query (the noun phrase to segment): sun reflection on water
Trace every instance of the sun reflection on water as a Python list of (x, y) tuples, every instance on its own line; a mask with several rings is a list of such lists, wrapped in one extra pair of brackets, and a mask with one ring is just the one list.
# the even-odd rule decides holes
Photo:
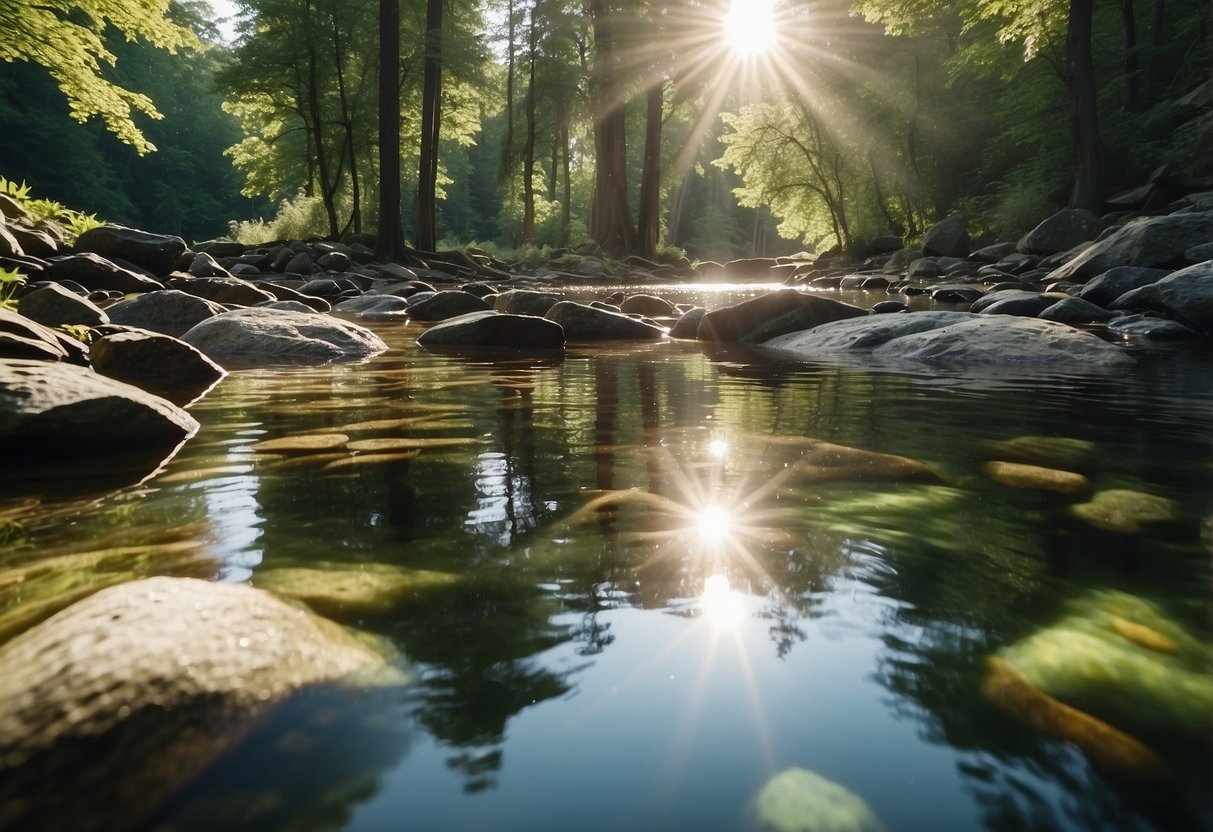
[(709, 577), (705, 582), (704, 590), (700, 600), (701, 608), (704, 618), (717, 629), (735, 629), (744, 620), (744, 609), (742, 599), (738, 593), (733, 591), (726, 576), (718, 574)]

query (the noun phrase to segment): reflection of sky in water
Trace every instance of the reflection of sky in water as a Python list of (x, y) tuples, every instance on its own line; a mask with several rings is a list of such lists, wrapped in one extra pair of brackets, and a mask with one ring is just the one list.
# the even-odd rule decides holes
[(514, 460), (502, 453), (486, 453), (479, 456), (474, 467), (475, 486), (477, 491), (477, 507), (469, 512), (465, 524), (474, 533), (492, 538), (494, 542), (502, 546), (508, 546), (516, 536), (534, 527), (536, 522), (530, 484), (527, 477), (516, 474)]
[(262, 562), (262, 550), (256, 545), (262, 533), (261, 526), (260, 506), (257, 500), (258, 477), (230, 477), (209, 484), (204, 495), (210, 523), (216, 543), (214, 554), (223, 565), (220, 574), (222, 580), (238, 582), (249, 580), (253, 569)]

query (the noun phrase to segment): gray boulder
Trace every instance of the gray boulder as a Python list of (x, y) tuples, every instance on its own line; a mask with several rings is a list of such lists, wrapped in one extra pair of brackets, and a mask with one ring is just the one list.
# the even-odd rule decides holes
[(1112, 305), (1113, 309), (1132, 311), (1155, 311), (1179, 321), (1201, 332), (1213, 332), (1213, 261), (1207, 261), (1170, 274), (1158, 281), (1125, 294)]
[(257, 718), (302, 689), (355, 677), (354, 683), (403, 684), (407, 677), (387, 663), (388, 652), (305, 609), (250, 586), (159, 576), (106, 588), (69, 607), (0, 647), (0, 820), (7, 829), (141, 829), (179, 790), (245, 737)]
[(87, 365), (87, 350), (80, 342), (61, 332), (38, 323), (24, 316), (0, 308), (0, 359), (24, 359), (46, 361), (65, 361), (82, 365)]
[(514, 289), (503, 292), (497, 295), (494, 301), (494, 308), (499, 312), (510, 314), (529, 315), (542, 317), (553, 306), (561, 300), (557, 295), (529, 290)]
[(862, 319), (838, 321), (803, 332), (786, 335), (768, 341), (761, 346), (810, 361), (826, 358), (864, 362), (875, 360), (893, 363), (920, 363), (961, 367), (983, 365), (1079, 366), (1089, 368), (1133, 367), (1136, 363), (1122, 349), (1088, 333), (1050, 321), (1010, 316), (991, 316), (962, 312), (921, 312), (902, 315), (880, 315)]
[(1061, 299), (1057, 296), (1050, 296), (1045, 294), (1011, 289), (1009, 290), (988, 293), (971, 306), (970, 311), (989, 315), (1009, 315), (1027, 317), (1035, 317)]
[(708, 312), (701, 321), (697, 337), (701, 340), (717, 342), (757, 344), (786, 333), (809, 329), (831, 321), (865, 316), (869, 313), (862, 308), (831, 299), (790, 289), (784, 289), (742, 302), (733, 306)]
[(1128, 337), (1162, 341), (1171, 341), (1186, 340), (1197, 335), (1194, 330), (1176, 321), (1140, 315), (1129, 315), (1111, 321), (1108, 325), (1109, 332)]
[(90, 357), (93, 368), (100, 374), (140, 386), (139, 382), (146, 380), (192, 386), (209, 385), (226, 375), (224, 370), (192, 346), (174, 337), (149, 331), (132, 331), (105, 335), (90, 346)]
[(41, 258), (48, 258), (58, 255), (60, 247), (58, 241), (46, 232), (26, 226), (17, 224), (11, 224), (7, 226), (7, 230), (18, 243), (26, 256)]
[(285, 273), (301, 275), (310, 275), (316, 272), (316, 267), (312, 260), (311, 256), (305, 252), (298, 252), (291, 257), (282, 269)]
[(1116, 315), (1100, 306), (1078, 297), (1068, 297), (1053, 304), (1039, 313), (1038, 317), (1042, 319), (1070, 325), (1078, 325), (1111, 320)]
[(224, 278), (233, 276), (229, 271), (221, 266), (210, 253), (200, 252), (193, 257), (188, 270), (191, 276), (203, 278), (212, 277)]
[(224, 313), (203, 321), (183, 335), (182, 339), (221, 364), (230, 359), (316, 363), (345, 359), (366, 358), (383, 352), (388, 347), (378, 336), (362, 327), (327, 316), (260, 308), (247, 308)]
[(0, 223), (0, 257), (25, 257), (25, 252), (16, 238), (7, 228), (4, 224)]
[(570, 301), (560, 301), (547, 311), (545, 318), (560, 325), (563, 329), (567, 340), (574, 341), (631, 340), (659, 340), (667, 333), (663, 328), (625, 315)]
[(674, 305), (665, 299), (650, 294), (638, 294), (626, 297), (620, 305), (620, 310), (626, 314), (637, 314), (652, 317), (669, 317), (676, 314)]
[(695, 340), (698, 335), (698, 330), (703, 318), (707, 313), (706, 308), (696, 307), (684, 313), (675, 324), (670, 333), (670, 338), (684, 340)]
[(1019, 240), (1017, 248), (1019, 252), (1026, 254), (1049, 255), (1069, 250), (1085, 242), (1094, 240), (1104, 228), (1104, 223), (1097, 214), (1084, 209), (1065, 209), (1043, 221)]
[(1156, 282), (1169, 274), (1169, 270), (1140, 267), (1123, 266), (1113, 268), (1089, 280), (1080, 291), (1078, 297), (1096, 304), (1107, 307), (1128, 292)]
[(221, 304), (227, 304), (241, 306), (253, 306), (260, 303), (277, 299), (275, 295), (243, 279), (232, 277), (211, 277), (174, 278), (168, 281), (169, 286), (180, 291)]
[(51, 327), (66, 325), (94, 326), (107, 323), (109, 319), (105, 312), (90, 301), (55, 283), (48, 283), (19, 298), (17, 309), (18, 313), (30, 319)]
[(125, 294), (152, 291), (165, 288), (160, 282), (126, 269), (95, 253), (85, 253), (51, 258), (45, 275), (53, 281), (75, 281), (90, 291), (115, 290)]
[(12, 360), (0, 363), (0, 448), (17, 458), (41, 464), (57, 458), (102, 458), (130, 451), (147, 451), (162, 459), (198, 429), (198, 423), (186, 412), (164, 400), (129, 385), (102, 376), (86, 368), (63, 363)]
[(1089, 279), (1118, 266), (1167, 267), (1186, 265), (1185, 254), (1187, 250), (1213, 238), (1213, 213), (1180, 213), (1133, 222), (1123, 227), (1107, 238), (1090, 246), (1072, 260), (1051, 272), (1047, 281)]
[(1010, 242), (1001, 242), (985, 246), (971, 253), (971, 258), (976, 261), (989, 264), (997, 263), (1003, 260), (1017, 251), (1017, 244)]
[(349, 255), (340, 251), (331, 251), (322, 255), (317, 262), (320, 267), (329, 271), (342, 272), (349, 270), (353, 263)]
[(924, 257), (916, 260), (911, 263), (907, 271), (907, 278), (917, 280), (928, 280), (936, 278), (942, 275), (943, 271), (938, 262), (931, 258)]
[(77, 253), (91, 252), (110, 259), (120, 258), (143, 268), (158, 276), (164, 276), (171, 272), (186, 249), (186, 243), (178, 236), (162, 235), (111, 224), (88, 230), (77, 238), (74, 248)]
[(213, 239), (194, 244), (192, 248), (196, 251), (206, 253), (216, 258), (225, 257), (239, 257), (245, 254), (247, 247), (241, 243), (224, 239)]
[(280, 301), (296, 301), (318, 312), (329, 312), (332, 307), (329, 301), (321, 297), (305, 293), (287, 286), (283, 286), (268, 280), (254, 281), (256, 288), (269, 293)]
[(491, 311), (492, 307), (479, 297), (459, 290), (439, 292), (423, 301), (409, 304), (408, 308), (409, 316), (413, 321), (441, 321), (480, 311)]
[(983, 290), (970, 286), (947, 285), (936, 287), (930, 291), (931, 300), (937, 303), (975, 303), (980, 301), (986, 294)]
[(106, 312), (111, 323), (140, 328), (176, 337), (183, 334), (195, 325), (206, 319), (228, 311), (221, 304), (174, 289), (142, 294), (136, 297), (124, 300), (107, 307)]
[(959, 214), (955, 214), (928, 229), (924, 237), (923, 252), (925, 256), (939, 256), (963, 258), (969, 255), (971, 242), (965, 218)]
[(455, 347), (521, 349), (562, 349), (565, 345), (565, 332), (560, 325), (544, 318), (498, 313), (491, 311), (479, 311), (460, 316), (440, 323), (430, 328), (418, 338), (417, 343), (424, 347)]

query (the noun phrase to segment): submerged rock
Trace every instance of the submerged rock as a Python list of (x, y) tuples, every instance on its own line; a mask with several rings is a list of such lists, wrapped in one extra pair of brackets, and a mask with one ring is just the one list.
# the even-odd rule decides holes
[(256, 308), (249, 308), (224, 313), (201, 322), (183, 335), (182, 339), (221, 363), (224, 358), (250, 358), (323, 363), (334, 360), (364, 358), (383, 352), (388, 347), (378, 336), (363, 327), (323, 315)]
[(319, 563), (313, 566), (257, 569), (253, 581), (256, 586), (303, 602), (318, 612), (338, 618), (382, 614), (390, 612), (408, 601), (433, 590), (454, 585), (462, 579), (456, 574), (377, 563), (347, 564)]
[(1174, 520), (1177, 515), (1175, 504), (1171, 500), (1142, 492), (1124, 489), (1113, 489), (1097, 492), (1090, 502), (1070, 507), (1071, 514), (1099, 529), (1122, 534), (1136, 534), (1144, 531), (1144, 527)]
[(988, 442), (984, 447), (989, 455), (998, 459), (1026, 464), (1085, 471), (1097, 460), (1098, 448), (1093, 442), (1069, 437), (1051, 436), (1022, 436), (1011, 439)]
[(0, 647), (0, 828), (55, 828), (61, 807), (94, 802), (97, 812), (83, 828), (111, 829), (115, 811), (133, 829), (151, 817), (173, 794), (244, 736), (260, 713), (303, 688), (360, 674), (359, 681), (403, 682), (403, 675), (389, 667), (385, 650), (358, 639), (335, 624), (251, 587), (179, 578), (150, 578), (105, 589), (75, 604)]
[(1092, 487), (1091, 482), (1083, 475), (1067, 471), (1017, 463), (995, 461), (985, 464), (982, 468), (982, 473), (996, 482), (1009, 487), (1053, 492), (1070, 495), (1089, 493)]
[(793, 768), (785, 771), (770, 780), (752, 801), (747, 809), (744, 828), (748, 832), (883, 832), (884, 826), (864, 800), (844, 787), (805, 769)]

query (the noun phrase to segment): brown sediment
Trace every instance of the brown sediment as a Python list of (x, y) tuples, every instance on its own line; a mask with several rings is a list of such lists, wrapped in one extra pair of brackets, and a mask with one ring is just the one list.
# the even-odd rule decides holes
[(1165, 762), (1153, 751), (1140, 741), (1104, 722), (1057, 700), (1036, 688), (1006, 660), (994, 656), (986, 659), (987, 671), (983, 689), (988, 699), (1000, 708), (1040, 732), (1072, 743), (1080, 749), (1100, 772), (1116, 779), (1162, 783), (1171, 780), (1171, 773)]
[(1147, 626), (1134, 622), (1116, 615), (1109, 615), (1110, 623), (1112, 628), (1116, 633), (1129, 641), (1142, 647), (1156, 652), (1174, 655), (1177, 651), (1177, 647), (1174, 641), (1164, 634)]

